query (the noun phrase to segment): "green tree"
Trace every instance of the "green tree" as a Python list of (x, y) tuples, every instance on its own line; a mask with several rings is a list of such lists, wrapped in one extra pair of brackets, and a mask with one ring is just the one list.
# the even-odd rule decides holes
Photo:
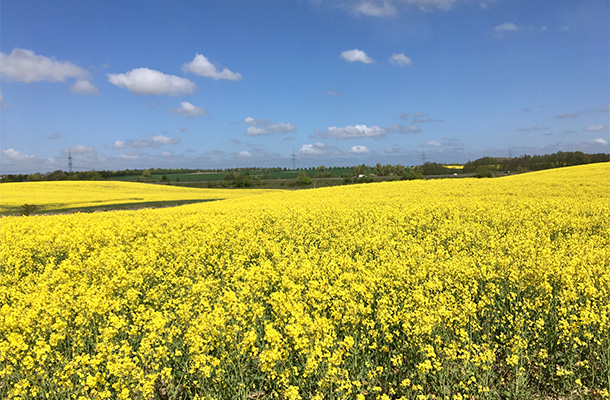
[(300, 186), (306, 186), (311, 184), (312, 183), (312, 179), (303, 171), (301, 171), (298, 175), (296, 179), (296, 184)]
[(353, 172), (354, 175), (358, 177), (359, 175), (368, 176), (370, 173), (370, 168), (364, 164), (361, 164), (361, 165), (354, 167)]
[(252, 186), (252, 179), (250, 173), (246, 172), (244, 172), (236, 175), (234, 180), (233, 181), (233, 185), (236, 187), (248, 187)]

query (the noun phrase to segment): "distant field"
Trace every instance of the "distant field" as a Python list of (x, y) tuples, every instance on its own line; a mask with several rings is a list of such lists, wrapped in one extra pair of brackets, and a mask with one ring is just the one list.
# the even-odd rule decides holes
[[(150, 179), (160, 181), (164, 175), (169, 181), (174, 182), (215, 182), (224, 180), (228, 172), (200, 172), (196, 173), (162, 174), (152, 174)], [(295, 179), (301, 171), (288, 170), (284, 171), (270, 171), (265, 175), (264, 170), (251, 170), (242, 172), (248, 172), (253, 178), (272, 179)], [(353, 168), (327, 168), (323, 172), (331, 172), (334, 177), (340, 177), (352, 172)], [(128, 175), (109, 178), (109, 180), (118, 181), (137, 181), (143, 176), (139, 175)], [(305, 170), (306, 174), (317, 175), (317, 170)]]
[(6, 183), (1, 185), (0, 210), (0, 215), (13, 215), (19, 212), (20, 207), (25, 204), (31, 204), (36, 206), (35, 213), (47, 213), (73, 211), (85, 211), (129, 208), (140, 207), (155, 207), (224, 199), (235, 198), (273, 191), (268, 189), (200, 189), (129, 182), (103, 181), (57, 181), (51, 182)]

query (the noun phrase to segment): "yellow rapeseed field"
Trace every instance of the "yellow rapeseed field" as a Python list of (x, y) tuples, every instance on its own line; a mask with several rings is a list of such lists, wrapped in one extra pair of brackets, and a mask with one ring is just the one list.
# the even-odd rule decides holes
[(73, 209), (84, 209), (103, 206), (132, 205), (157, 202), (194, 201), (216, 200), (241, 197), (254, 194), (273, 191), (268, 189), (243, 189), (239, 190), (231, 189), (202, 189), (162, 185), (154, 185), (143, 183), (111, 181), (68, 181), (44, 182), (8, 183), (0, 185), (0, 214), (17, 213), (21, 205), (26, 204), (37, 205), (36, 211), (59, 211)]
[(610, 375), (610, 163), (557, 169), (501, 178), (395, 182), (263, 194), (165, 209), (28, 217), (5, 217), (0, 220), (0, 398), (45, 399), (388, 399), (608, 398)]

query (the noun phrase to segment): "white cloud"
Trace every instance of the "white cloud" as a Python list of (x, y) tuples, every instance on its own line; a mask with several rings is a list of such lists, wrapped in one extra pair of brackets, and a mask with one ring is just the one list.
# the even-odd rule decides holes
[(244, 121), (249, 125), (246, 131), (246, 135), (253, 136), (268, 135), (276, 133), (287, 133), (296, 131), (296, 126), (290, 123), (280, 123), (282, 122), (275, 123), (263, 118), (255, 119), (251, 117), (247, 117)]
[(321, 142), (317, 142), (313, 144), (303, 144), (299, 150), (298, 149), (298, 154), (306, 156), (317, 156), (324, 155), (326, 150), (331, 147)]
[(36, 158), (36, 156), (24, 154), (19, 151), (12, 148), (10, 148), (6, 150), (2, 150), (2, 152), (6, 158), (12, 161), (18, 162), (31, 160)]
[(64, 82), (68, 78), (87, 78), (89, 74), (83, 69), (70, 62), (64, 61), (60, 61), (36, 54), (31, 50), (15, 48), (10, 55), (6, 55), (0, 52), (0, 75), (10, 80), (28, 83), (42, 81), (47, 81)]
[(153, 143), (164, 144), (171, 144), (176, 143), (180, 140), (178, 139), (173, 139), (164, 135), (159, 134), (151, 137)]
[(396, 8), (388, 1), (382, 1), (380, 2), (376, 1), (364, 0), (356, 5), (354, 11), (359, 14), (362, 14), (368, 16), (380, 17), (395, 16), (397, 12)]
[(356, 146), (352, 146), (349, 151), (350, 153), (361, 154), (369, 153), (369, 149), (367, 147), (360, 145), (354, 145)]
[(379, 138), (384, 136), (388, 133), (387, 129), (377, 126), (357, 125), (352, 126), (340, 127), (330, 127), (324, 132), (319, 132), (320, 135), (328, 137), (333, 137), (343, 139), (359, 138), (364, 137), (368, 137)]
[(62, 153), (67, 156), (69, 153), (74, 156), (80, 156), (84, 158), (97, 159), (97, 152), (93, 147), (84, 145), (75, 145), (68, 148), (62, 149)]
[(401, 0), (409, 4), (418, 7), (421, 11), (428, 12), (435, 10), (433, 9), (444, 10), (449, 10), (453, 4), (457, 0)]
[(605, 146), (608, 145), (608, 141), (602, 138), (597, 138), (593, 140), (594, 142)]
[(176, 109), (169, 109), (168, 111), (177, 115), (194, 117), (197, 116), (202, 116), (207, 114), (207, 112), (204, 108), (195, 106), (189, 102), (181, 102), (181, 107)]
[(585, 132), (586, 131), (592, 132), (599, 131), (603, 130), (605, 127), (604, 125), (594, 125), (584, 128)]
[(246, 157), (251, 157), (252, 155), (249, 151), (243, 150), (245, 151), (241, 151), (237, 154), (241, 157), (243, 157), (248, 158)]
[(235, 73), (224, 67), (221, 72), (204, 56), (197, 53), (193, 60), (189, 63), (184, 64), (182, 68), (183, 72), (191, 72), (201, 76), (208, 77), (217, 80), (231, 80), (235, 81), (243, 79), (241, 73)]
[(168, 151), (164, 151), (160, 153), (160, 156), (163, 157), (171, 157), (172, 155), (172, 153)]
[(172, 75), (168, 75), (158, 71), (147, 68), (137, 68), (123, 74), (107, 74), (108, 80), (112, 85), (128, 89), (132, 94), (160, 95), (164, 94), (174, 96), (193, 93), (197, 86), (188, 79)]
[(407, 66), (411, 65), (412, 61), (411, 59), (402, 53), (395, 53), (390, 57), (389, 62), (394, 65), (399, 66)]
[(507, 22), (496, 26), (493, 29), (495, 33), (501, 34), (505, 32), (514, 32), (519, 30), (520, 28), (515, 24), (511, 22)]
[(518, 132), (540, 131), (545, 131), (550, 129), (550, 127), (542, 126), (536, 126), (532, 127), (524, 128), (522, 127), (517, 129)]
[(171, 138), (165, 135), (161, 134), (155, 135), (149, 135), (144, 139), (130, 139), (123, 141), (118, 140), (113, 143), (113, 148), (118, 149), (122, 149), (128, 147), (136, 149), (147, 148), (154, 148), (158, 147), (162, 145), (171, 144), (176, 144), (181, 140), (178, 138)]
[(568, 113), (556, 116), (557, 119), (574, 119), (579, 117), (579, 113), (573, 112), (575, 113)]
[(438, 142), (433, 140), (430, 140), (424, 144), (424, 146), (431, 147), (441, 147), (441, 143)]
[(418, 126), (414, 125), (409, 126), (394, 124), (396, 125), (392, 125), (389, 129), (389, 131), (397, 133), (416, 133), (421, 132), (421, 130)]
[(81, 94), (94, 95), (99, 93), (98, 89), (89, 81), (88, 80), (78, 79), (74, 84), (70, 86), (70, 90), (73, 92)]
[(139, 154), (132, 152), (128, 152), (118, 156), (119, 158), (127, 160), (136, 160), (140, 159), (140, 154)]
[(361, 62), (367, 64), (373, 63), (373, 61), (366, 53), (361, 50), (357, 49), (353, 49), (351, 50), (347, 50), (342, 52), (340, 56), (349, 62)]

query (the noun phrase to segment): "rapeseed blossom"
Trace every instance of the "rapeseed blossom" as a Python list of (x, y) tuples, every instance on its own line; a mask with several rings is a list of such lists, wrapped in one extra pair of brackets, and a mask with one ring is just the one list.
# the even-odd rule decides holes
[(14, 214), (18, 212), (20, 206), (27, 204), (35, 205), (37, 211), (58, 211), (74, 209), (86, 209), (95, 207), (124, 205), (123, 206), (151, 203), (185, 201), (204, 201), (243, 197), (255, 194), (277, 192), (273, 189), (203, 189), (163, 185), (153, 185), (145, 183), (110, 181), (40, 181), (42, 182), (10, 183), (5, 183), (1, 185), (2, 194), (0, 198), (0, 214)]
[(60, 398), (88, 399), (179, 398), (224, 399), (242, 398), (317, 399), (480, 399), (573, 396), (608, 398), (610, 362), (610, 163), (544, 171), (502, 178), (396, 182), (287, 192), (275, 192), (165, 209), (65, 215), (1, 218), (0, 228), (0, 398)]

